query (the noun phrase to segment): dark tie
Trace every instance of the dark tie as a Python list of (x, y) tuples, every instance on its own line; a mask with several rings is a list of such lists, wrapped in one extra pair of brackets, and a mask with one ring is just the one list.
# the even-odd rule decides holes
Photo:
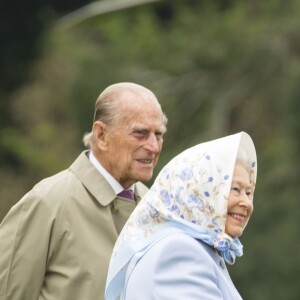
[(124, 198), (125, 198), (131, 201), (135, 201), (135, 197), (133, 191), (131, 190), (124, 190), (117, 195)]

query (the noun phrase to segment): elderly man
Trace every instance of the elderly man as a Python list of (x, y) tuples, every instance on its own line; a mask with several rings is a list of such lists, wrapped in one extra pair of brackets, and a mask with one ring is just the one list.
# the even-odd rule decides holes
[(117, 83), (106, 88), (100, 95), (96, 102), (92, 132), (83, 137), (85, 142), (91, 149), (82, 153), (68, 169), (41, 181), (12, 208), (0, 225), (0, 300), (33, 300), (37, 299), (54, 300), (89, 300), (104, 299), (104, 289), (110, 256), (117, 237), (127, 219), (147, 189), (140, 181), (150, 180), (162, 148), (167, 120), (154, 94), (145, 87), (132, 83)]

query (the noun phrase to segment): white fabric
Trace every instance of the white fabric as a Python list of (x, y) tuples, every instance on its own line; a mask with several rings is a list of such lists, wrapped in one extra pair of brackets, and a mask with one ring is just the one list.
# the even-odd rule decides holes
[(228, 199), (236, 159), (240, 158), (251, 171), (251, 180), (254, 191), (256, 179), (257, 168), (255, 147), (249, 135), (243, 132), (201, 144), (186, 150), (171, 160), (160, 172), (153, 185), (137, 207), (125, 225), (118, 239), (113, 252), (109, 270), (106, 288), (106, 300), (116, 299), (125, 288), (131, 272), (140, 258), (150, 249), (152, 245), (164, 237), (173, 233), (180, 232), (202, 241), (218, 250), (227, 263), (233, 264), (236, 257), (243, 254), (241, 242), (236, 238), (232, 238), (225, 233), (225, 225)]

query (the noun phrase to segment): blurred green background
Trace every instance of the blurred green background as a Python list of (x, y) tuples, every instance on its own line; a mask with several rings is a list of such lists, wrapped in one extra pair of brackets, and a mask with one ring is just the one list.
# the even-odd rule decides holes
[(114, 82), (132, 81), (143, 85), (154, 91), (169, 119), (168, 131), (165, 137), (164, 149), (155, 173), (172, 157), (188, 147), (204, 141), (245, 130), (251, 135), (256, 145), (258, 157), (258, 174), (254, 214), (241, 240), (244, 245), (244, 255), (229, 270), (236, 285), (245, 300), (297, 300), (300, 296), (299, 194), (300, 112), (300, 0), (235, 1), (225, 0), (164, 0), (97, 15), (69, 27), (63, 27), (60, 18), (90, 2), (81, 0), (29, 0), (25, 1), (3, 0), (0, 5), (0, 221), (10, 208), (38, 181), (68, 167), (84, 148), (81, 142), (82, 135), (91, 128), (95, 100), (103, 89)]

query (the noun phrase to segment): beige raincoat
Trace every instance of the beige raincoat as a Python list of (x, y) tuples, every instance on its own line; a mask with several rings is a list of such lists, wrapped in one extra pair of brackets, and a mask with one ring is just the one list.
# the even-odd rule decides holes
[[(0, 300), (99, 300), (104, 299), (104, 290), (108, 266), (113, 246), (120, 231), (129, 216), (135, 207), (135, 203), (119, 199), (107, 182), (90, 162), (84, 151), (71, 166), (70, 168), (40, 182), (13, 207), (0, 225)], [(148, 189), (142, 184), (137, 182), (135, 191), (137, 202)]]

